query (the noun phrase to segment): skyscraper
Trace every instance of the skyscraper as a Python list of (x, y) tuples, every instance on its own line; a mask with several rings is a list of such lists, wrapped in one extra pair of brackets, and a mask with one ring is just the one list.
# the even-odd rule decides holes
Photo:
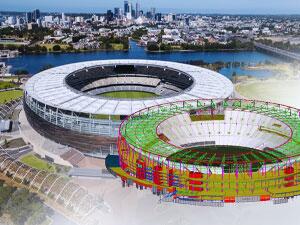
[(128, 13), (132, 10), (130, 10), (130, 5), (129, 1), (125, 0), (124, 3), (124, 14), (126, 17), (127, 13)]
[(114, 14), (113, 13), (111, 10), (108, 10), (106, 15), (106, 19), (108, 23), (109, 22), (113, 21)]
[(33, 16), (31, 12), (27, 12), (26, 15), (26, 23), (31, 23), (33, 18)]
[(140, 15), (140, 3), (138, 2), (136, 2), (136, 17), (137, 19)]
[(152, 18), (154, 18), (156, 13), (156, 8), (152, 7), (150, 11), (152, 16)]
[(66, 14), (62, 13), (62, 22), (63, 24), (66, 20), (65, 15)]
[(161, 13), (157, 13), (156, 15), (155, 13), (155, 20), (161, 22), (162, 20), (162, 14)]
[(114, 8), (114, 11), (115, 17), (120, 18), (121, 16), (121, 8)]
[(127, 8), (127, 12), (125, 14), (127, 19), (131, 20), (132, 18), (132, 4), (128, 1), (124, 1), (127, 2), (128, 7)]
[(41, 10), (37, 9), (35, 10), (34, 10), (32, 14), (32, 18), (34, 21), (34, 22), (38, 21), (36, 20), (40, 18), (40, 11)]

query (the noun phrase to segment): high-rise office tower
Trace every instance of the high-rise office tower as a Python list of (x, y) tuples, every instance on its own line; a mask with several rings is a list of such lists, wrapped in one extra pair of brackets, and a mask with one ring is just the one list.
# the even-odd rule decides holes
[(114, 14), (113, 13), (111, 10), (108, 10), (106, 15), (106, 19), (108, 23), (109, 22), (113, 21)]
[(27, 12), (26, 15), (26, 23), (31, 23), (33, 19), (33, 16), (31, 12)]
[(65, 15), (66, 14), (62, 13), (62, 22), (63, 24), (66, 20)]
[(137, 19), (140, 15), (140, 3), (138, 2), (136, 2), (136, 17)]
[(114, 8), (114, 14), (116, 18), (120, 18), (121, 16), (121, 10), (122, 12), (121, 8)]
[(131, 12), (130, 7), (131, 3), (130, 5), (129, 1), (125, 0), (127, 1), (124, 1), (124, 14), (126, 17), (127, 13)]
[(150, 11), (152, 16), (152, 18), (154, 18), (156, 13), (156, 8), (152, 7)]
[(129, 9), (128, 13), (131, 13), (132, 16), (132, 4), (133, 3), (129, 2)]
[(127, 2), (128, 6), (127, 11), (125, 14), (127, 19), (131, 20), (132, 18), (132, 5), (128, 0)]
[(37, 9), (33, 11), (32, 15), (32, 19), (36, 22), (38, 18), (39, 20), (40, 16), (40, 11), (41, 10)]
[(161, 13), (157, 13), (156, 15), (155, 13), (155, 20), (161, 22), (162, 20), (162, 14)]

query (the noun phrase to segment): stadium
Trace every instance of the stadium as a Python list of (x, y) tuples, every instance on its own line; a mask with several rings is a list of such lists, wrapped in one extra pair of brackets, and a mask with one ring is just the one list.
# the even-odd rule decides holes
[(299, 178), (300, 168), (300, 113), (299, 109), (283, 105), (267, 102), (238, 99), (200, 99), (196, 100), (177, 101), (145, 108), (131, 115), (121, 124), (118, 141), (119, 162), (110, 168), (115, 173), (122, 179), (124, 188), (135, 183), (137, 188), (144, 189), (150, 189), (153, 193), (161, 196), (162, 201), (199, 205), (223, 206), (225, 203), (252, 202), (273, 200), (274, 204), (285, 203), (290, 198), (300, 194)]
[(227, 78), (215, 72), (198, 67), (179, 63), (147, 60), (104, 60), (75, 63), (54, 68), (36, 74), (26, 83), (24, 95), (24, 108), (28, 122), (41, 135), (60, 144), (74, 148), (89, 156), (104, 158), (109, 154), (117, 154), (117, 142), (118, 132), (121, 121), (131, 114), (144, 108), (176, 101), (189, 100), (197, 98), (214, 98), (227, 99), (233, 94), (233, 85)]

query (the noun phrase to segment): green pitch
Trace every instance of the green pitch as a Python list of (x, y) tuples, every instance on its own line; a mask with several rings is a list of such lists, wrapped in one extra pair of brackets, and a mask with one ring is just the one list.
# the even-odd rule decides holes
[[(271, 163), (275, 163), (282, 160), (279, 158), (286, 156), (280, 152), (274, 151), (259, 151), (259, 150), (246, 147), (236, 146), (213, 146), (199, 146), (186, 149), (175, 153), (169, 156), (167, 159), (168, 160), (180, 163), (196, 165), (202, 165), (203, 162), (210, 162), (211, 166), (229, 165), (231, 164), (235, 165), (238, 161), (240, 165), (241, 164), (247, 164), (252, 163), (252, 170), (255, 171), (259, 169), (262, 165), (261, 163), (257, 163), (257, 161), (263, 161)], [(230, 169), (225, 167), (225, 171)]]
[(126, 99), (137, 99), (152, 98), (157, 96), (159, 96), (154, 93), (149, 92), (135, 91), (117, 91), (113, 92), (108, 92), (98, 95), (101, 96), (113, 98)]

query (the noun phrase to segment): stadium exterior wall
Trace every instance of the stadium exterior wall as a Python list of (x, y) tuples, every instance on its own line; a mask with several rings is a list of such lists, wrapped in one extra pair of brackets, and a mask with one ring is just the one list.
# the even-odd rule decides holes
[(91, 134), (82, 133), (62, 127), (56, 125), (48, 121), (42, 117), (38, 115), (27, 105), (26, 101), (24, 101), (24, 110), (26, 114), (27, 119), (30, 124), (37, 132), (43, 136), (52, 140), (58, 143), (78, 149), (84, 153), (92, 155), (96, 151), (102, 153), (95, 156), (101, 156), (101, 154), (104, 158), (107, 154), (114, 154), (116, 150), (116, 146), (117, 138), (112, 137), (95, 135)]

